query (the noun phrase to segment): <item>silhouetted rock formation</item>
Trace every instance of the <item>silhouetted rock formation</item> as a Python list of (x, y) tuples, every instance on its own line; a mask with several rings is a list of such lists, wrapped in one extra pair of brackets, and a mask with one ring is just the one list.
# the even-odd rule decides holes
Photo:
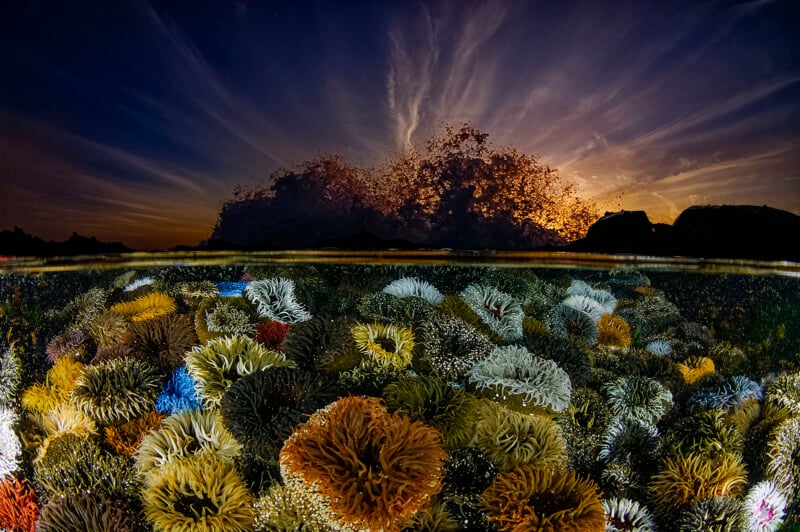
[(94, 237), (84, 237), (74, 232), (65, 242), (44, 241), (40, 238), (26, 233), (21, 228), (15, 228), (14, 231), (0, 231), (0, 256), (19, 256), (42, 257), (88, 255), (110, 254), (132, 252), (132, 249), (119, 242), (107, 243), (99, 241)]
[(764, 206), (724, 205), (720, 206), (693, 206), (682, 212), (672, 225), (651, 223), (643, 211), (626, 211), (607, 213), (590, 227), (586, 237), (561, 248), (568, 251), (704, 257), (800, 261), (800, 217), (792, 213)]

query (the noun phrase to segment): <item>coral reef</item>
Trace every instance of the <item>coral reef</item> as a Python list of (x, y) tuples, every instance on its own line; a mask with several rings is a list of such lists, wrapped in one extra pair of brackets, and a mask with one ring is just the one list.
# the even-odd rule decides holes
[(311, 315), (296, 298), (294, 281), (286, 278), (274, 278), (250, 282), (244, 290), (246, 297), (256, 305), (260, 316), (291, 325), (311, 319)]
[(439, 432), (419, 422), (413, 422), (404, 416), (389, 414), (377, 398), (345, 397), (317, 412), (288, 439), (280, 453), (281, 473), (286, 485), (305, 494), (306, 501), (314, 505), (319, 518), (340, 530), (383, 531), (396, 531), (440, 491), (446, 454), (440, 444), (441, 436)]
[(124, 317), (134, 323), (145, 321), (175, 312), (177, 308), (175, 300), (165, 293), (153, 292), (129, 302), (121, 302), (114, 305), (110, 308), (111, 311)]
[(604, 512), (597, 486), (592, 480), (581, 477), (573, 471), (564, 471), (526, 466), (498, 475), (482, 495), (481, 500), (486, 513), (486, 520), (501, 532), (530, 531), (543, 532), (553, 530), (579, 530), (587, 532), (603, 532), (605, 528)]

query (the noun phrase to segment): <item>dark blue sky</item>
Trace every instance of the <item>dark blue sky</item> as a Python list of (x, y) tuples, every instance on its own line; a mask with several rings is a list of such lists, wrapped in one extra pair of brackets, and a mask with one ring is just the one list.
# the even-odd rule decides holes
[(763, 203), (800, 213), (800, 38), (792, 1), (718, 2), (378, 2), (202, 2), (81, 2), (21, 2), (4, 8), (0, 23), (0, 229), (18, 226), (47, 238), (65, 238), (73, 230), (142, 247), (195, 243), (209, 234), (219, 207), (236, 186), (264, 178), (276, 169), (334, 151), (359, 164), (376, 164), (407, 143), (424, 139), (444, 123), (470, 121), (497, 142), (539, 155), (606, 208), (646, 209), (653, 220), (668, 221), (690, 203)]

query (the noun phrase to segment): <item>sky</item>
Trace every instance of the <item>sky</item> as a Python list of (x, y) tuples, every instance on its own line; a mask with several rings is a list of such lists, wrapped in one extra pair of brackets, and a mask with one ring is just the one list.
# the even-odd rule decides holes
[(236, 186), (260, 182), (275, 171), (329, 153), (338, 153), (354, 164), (377, 165), (409, 143), (420, 142), (447, 124), (472, 123), (497, 144), (537, 155), (602, 210), (645, 210), (652, 221), (668, 222), (692, 204), (764, 204), (800, 214), (800, 33), (793, 1), (708, 2), (574, 1), (336, 1), (78, 2), (33, 0), (0, 7), (0, 230), (18, 227), (44, 238), (62, 240), (74, 232), (145, 249), (197, 243), (210, 235), (220, 208)]

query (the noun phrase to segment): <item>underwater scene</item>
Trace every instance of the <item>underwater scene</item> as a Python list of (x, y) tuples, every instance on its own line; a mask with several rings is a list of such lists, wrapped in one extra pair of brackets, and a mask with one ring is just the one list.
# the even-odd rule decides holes
[(736, 263), (572, 258), (525, 255), (493, 257), (418, 253), (411, 257), (385, 254), (242, 255), (203, 261), (166, 257), (87, 263), (0, 264), (0, 529), (10, 531), (593, 531), (800, 531), (800, 269), (790, 263), (738, 267)]

